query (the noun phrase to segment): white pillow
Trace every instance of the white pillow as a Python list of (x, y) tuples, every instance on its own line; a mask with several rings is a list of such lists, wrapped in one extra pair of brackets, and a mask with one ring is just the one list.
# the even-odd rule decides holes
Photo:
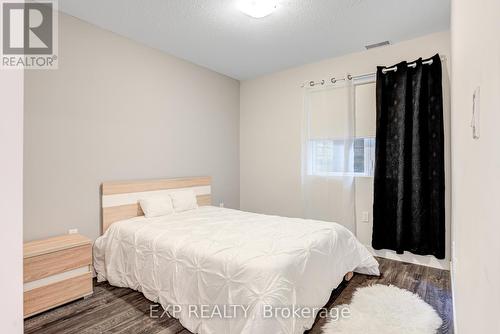
[(177, 191), (170, 193), (170, 194), (175, 212), (180, 212), (194, 209), (198, 208), (197, 200), (194, 191), (190, 190), (183, 190), (181, 191)]
[(167, 195), (163, 196), (155, 196), (142, 199), (139, 200), (140, 205), (144, 213), (146, 218), (148, 218), (168, 215), (174, 212), (173, 208), (172, 199)]

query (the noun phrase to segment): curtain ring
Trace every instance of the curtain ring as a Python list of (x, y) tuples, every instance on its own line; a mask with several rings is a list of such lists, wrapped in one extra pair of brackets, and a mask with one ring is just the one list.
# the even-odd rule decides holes
[(352, 80), (353, 78), (351, 74), (347, 74), (347, 78), (348, 80)]
[(335, 84), (337, 82), (336, 78), (332, 77), (330, 81), (331, 81), (332, 84)]
[(382, 73), (385, 74), (390, 71), (391, 71), (397, 72), (398, 67), (396, 66), (389, 68), (384, 68), (382, 69)]
[(311, 81), (309, 83), (310, 87), (313, 87), (318, 84), (324, 85), (325, 84), (325, 80), (324, 79), (320, 81), (316, 83), (317, 82)]

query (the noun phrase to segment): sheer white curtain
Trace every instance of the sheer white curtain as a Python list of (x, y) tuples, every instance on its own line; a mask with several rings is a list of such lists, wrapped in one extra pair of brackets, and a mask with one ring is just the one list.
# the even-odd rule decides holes
[(302, 188), (304, 217), (309, 218), (336, 222), (346, 227), (354, 233), (356, 228), (355, 211), (354, 153), (355, 122), (354, 103), (354, 88), (351, 79), (331, 86), (320, 88), (304, 88), (303, 148), (302, 162)]

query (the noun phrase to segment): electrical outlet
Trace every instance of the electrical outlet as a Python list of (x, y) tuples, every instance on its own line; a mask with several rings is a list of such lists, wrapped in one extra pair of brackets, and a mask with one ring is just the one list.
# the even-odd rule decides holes
[(78, 229), (74, 228), (75, 229), (70, 229), (68, 230), (68, 234), (78, 234)]
[(362, 212), (361, 221), (366, 223), (369, 222), (369, 212), (365, 211)]

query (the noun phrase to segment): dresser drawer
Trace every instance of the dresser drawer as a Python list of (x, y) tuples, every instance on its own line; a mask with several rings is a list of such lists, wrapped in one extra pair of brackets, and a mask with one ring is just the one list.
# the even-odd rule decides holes
[(92, 279), (91, 273), (90, 272), (63, 280), (27, 291), (24, 292), (24, 315), (26, 317), (79, 298), (83, 296), (91, 294), (93, 290)]
[(24, 282), (29, 282), (44, 278), (49, 276), (85, 266), (90, 265), (92, 261), (92, 255), (91, 244), (84, 245), (35, 256), (24, 259)]

